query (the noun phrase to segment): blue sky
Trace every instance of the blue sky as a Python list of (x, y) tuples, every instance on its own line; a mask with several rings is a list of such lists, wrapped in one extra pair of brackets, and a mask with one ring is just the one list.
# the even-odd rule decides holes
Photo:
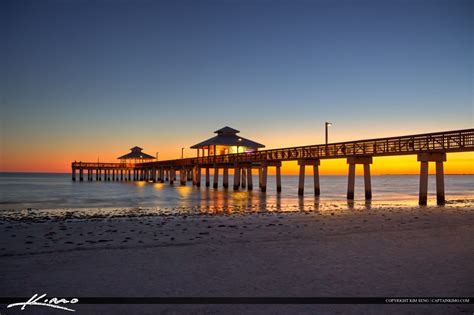
[(89, 1), (85, 0), (31, 1), (2, 1), (1, 10), (3, 48), (0, 53), (1, 60), (2, 146), (7, 150), (19, 150), (26, 147), (37, 150), (59, 145), (67, 151), (69, 144), (100, 146), (100, 142), (159, 145), (191, 145), (211, 135), (213, 131), (227, 124), (242, 131), (243, 136), (252, 136), (272, 147), (322, 142), (324, 120), (334, 121), (333, 140), (466, 128), (473, 126), (473, 1), (405, 1), (276, 1), (266, 0), (244, 1)]

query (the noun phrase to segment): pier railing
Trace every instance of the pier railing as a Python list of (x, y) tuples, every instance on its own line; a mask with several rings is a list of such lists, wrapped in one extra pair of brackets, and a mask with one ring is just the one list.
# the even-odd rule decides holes
[(177, 166), (201, 164), (217, 164), (274, 161), (285, 161), (307, 159), (319, 159), (342, 158), (354, 156), (378, 156), (405, 155), (432, 152), (461, 152), (474, 151), (474, 129), (461, 130), (433, 133), (353, 141), (305, 146), (273, 149), (242, 153), (171, 160), (143, 163), (137, 164), (136, 167), (165, 166)]
[(134, 168), (136, 164), (128, 163), (112, 163), (92, 162), (83, 162), (79, 161), (81, 162), (74, 162), (72, 163), (72, 167), (78, 168), (91, 169), (99, 169), (112, 168), (125, 169)]

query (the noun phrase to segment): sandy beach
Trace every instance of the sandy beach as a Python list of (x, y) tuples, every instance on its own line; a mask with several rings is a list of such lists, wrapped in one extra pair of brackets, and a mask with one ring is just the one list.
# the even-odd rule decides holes
[[(330, 211), (220, 215), (181, 215), (45, 220), (4, 220), (0, 222), (1, 232), (0, 244), (2, 296), (30, 296), (34, 293), (46, 293), (50, 296), (133, 296), (176, 296), (180, 297), (197, 296), (223, 297), (230, 296), (431, 296), (472, 296), (474, 292), (474, 264), (474, 210), (468, 206), (361, 210), (337, 209)], [(78, 303), (74, 308), (89, 313), (179, 313), (184, 312), (211, 313), (218, 312), (286, 313), (290, 312), (307, 313), (381, 313), (472, 313), (473, 305), (182, 305), (82, 305)], [(51, 311), (34, 308), (31, 312)]]

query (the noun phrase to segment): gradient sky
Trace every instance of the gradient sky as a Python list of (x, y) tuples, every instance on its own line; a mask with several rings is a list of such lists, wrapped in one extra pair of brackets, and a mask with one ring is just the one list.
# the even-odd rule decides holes
[[(338, 141), (468, 128), (473, 128), (473, 42), (474, 0), (414, 1), (402, 0), (380, 1), (278, 1), (266, 0), (244, 1), (101, 1), (73, 0), (39, 1), (7, 0), (0, 3), (0, 29), (2, 41), (0, 52), (1, 141), (0, 171), (69, 171), (71, 160), (112, 161), (137, 144), (153, 155), (159, 150), (161, 159), (180, 157), (181, 150), (212, 136), (213, 131), (227, 125), (242, 131), (241, 135), (265, 144), (269, 148), (324, 143), (324, 121), (334, 121), (329, 141)], [(416, 156), (398, 159), (386, 158), (375, 167), (379, 174), (417, 172)], [(447, 172), (473, 173), (474, 153), (448, 155)], [(333, 166), (320, 172), (346, 173), (345, 161), (335, 162), (323, 162)], [(185, 155), (195, 155), (189, 148)]]

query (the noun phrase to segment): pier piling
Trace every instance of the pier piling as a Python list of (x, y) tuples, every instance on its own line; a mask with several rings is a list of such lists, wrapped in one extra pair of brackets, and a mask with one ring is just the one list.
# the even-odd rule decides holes
[(364, 173), (365, 195), (365, 199), (368, 200), (372, 198), (371, 186), (370, 169), (370, 164), (372, 164), (372, 156), (358, 156), (354, 157), (347, 157), (347, 163), (349, 166), (347, 197), (348, 200), (354, 200), (355, 178), (356, 164), (363, 164), (364, 168)]
[(429, 162), (435, 162), (436, 168), (436, 181), (437, 203), (439, 205), (445, 205), (444, 175), (444, 168), (443, 164), (446, 160), (446, 153), (422, 153), (418, 154), (417, 159), (420, 163), (420, 175), (419, 198), (419, 205), (427, 205), (428, 187), (428, 176)]

